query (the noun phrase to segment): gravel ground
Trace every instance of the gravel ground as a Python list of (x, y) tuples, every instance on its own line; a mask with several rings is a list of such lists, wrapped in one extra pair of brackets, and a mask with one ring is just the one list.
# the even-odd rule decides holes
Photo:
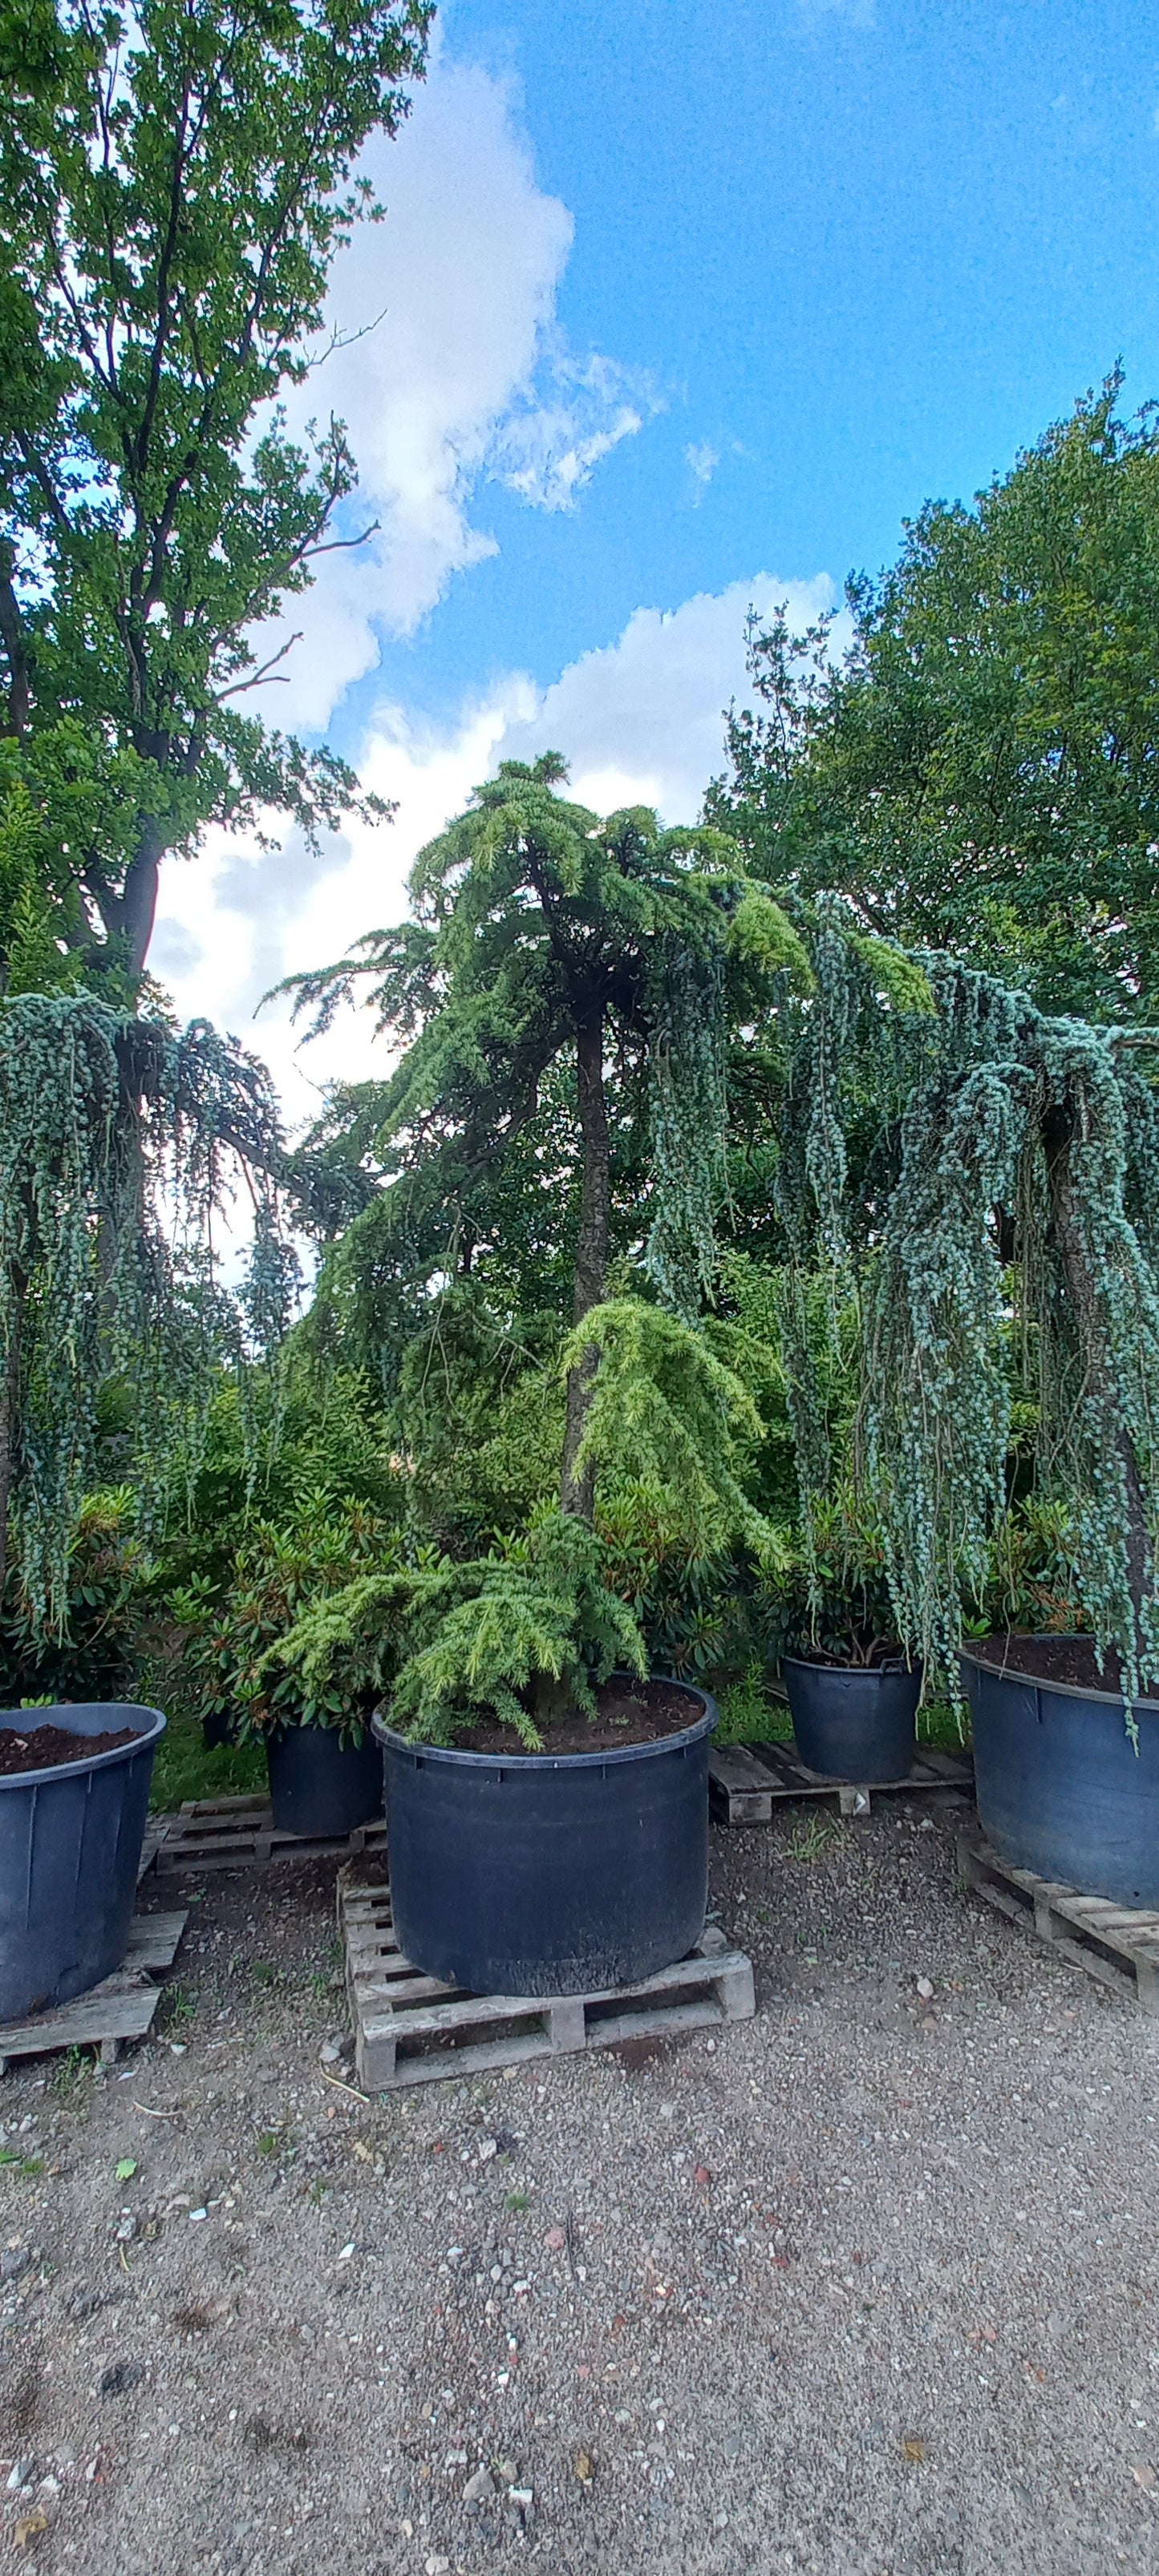
[(59, 2060), (0, 2086), (0, 2450), (0, 2548), (41, 2569), (107, 2576), (471, 2576), (538, 2558), (558, 2571), (934, 2576), (1090, 2576), (1159, 2566), (1158, 2027), (967, 1898), (955, 1879), (958, 1801), (888, 1803), (849, 1827), (797, 1807), (768, 1828), (713, 1833), (714, 1906), (757, 1965), (758, 2018), (729, 2030), (361, 2102), (322, 2050), (344, 2033), (330, 1872), (319, 1865), (198, 1886), (160, 2035), (108, 2076)]

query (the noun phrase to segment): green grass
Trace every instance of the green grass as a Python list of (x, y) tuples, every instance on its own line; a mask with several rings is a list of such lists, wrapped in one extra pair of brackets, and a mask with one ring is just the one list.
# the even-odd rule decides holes
[(155, 2018), (155, 2027), (169, 2034), (188, 2025), (196, 2017), (197, 2001), (193, 1989), (181, 1979), (173, 1979), (163, 1987)]
[(753, 1664), (741, 1679), (730, 1684), (719, 1695), (720, 1721), (713, 1740), (719, 1746), (733, 1743), (792, 1741), (792, 1723), (786, 1702), (771, 1695), (760, 1667)]
[(964, 1712), (960, 1728), (957, 1712), (949, 1701), (930, 1702), (919, 1711), (917, 1725), (919, 1746), (927, 1744), (953, 1755), (961, 1755), (970, 1749), (971, 1740), (968, 1716)]
[(154, 1763), (151, 1802), (152, 1810), (169, 1814), (186, 1801), (265, 1792), (268, 1779), (264, 1749), (253, 1746), (227, 1746), (206, 1751), (200, 1721), (185, 1714), (172, 1715), (158, 1745)]
[(795, 1862), (810, 1862), (822, 1856), (825, 1850), (841, 1835), (842, 1827), (837, 1818), (829, 1813), (818, 1813), (801, 1820), (794, 1828), (787, 1841), (785, 1848), (787, 1857)]

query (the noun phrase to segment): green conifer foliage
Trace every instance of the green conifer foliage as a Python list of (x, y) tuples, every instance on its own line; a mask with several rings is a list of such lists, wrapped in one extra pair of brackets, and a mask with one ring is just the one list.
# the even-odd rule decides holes
[[(646, 1265), (663, 1299), (686, 1318), (695, 1316), (712, 1277), (725, 1166), (727, 983), (810, 972), (799, 938), (769, 892), (746, 881), (728, 839), (707, 829), (661, 829), (653, 812), (631, 808), (603, 820), (557, 793), (564, 764), (549, 754), (530, 767), (507, 761), (442, 836), (419, 855), (410, 884), (417, 920), (367, 938), (337, 966), (291, 980), (296, 1005), (318, 1030), (367, 977), (381, 1030), (407, 1047), (396, 1072), (373, 1096), (352, 1102), (347, 1125), (393, 1169), (391, 1229), (428, 1239), (430, 1265), (453, 1271), (461, 1245), (478, 1240), (472, 1217), (477, 1192), (537, 1111), (542, 1088), (562, 1056), (574, 1067), (582, 1171), (570, 1319), (577, 1325), (604, 1297), (608, 1263), (611, 1156), (608, 1073), (632, 1063), (648, 1070), (650, 1189)], [(591, 1454), (579, 1462), (595, 1373), (595, 1345), (581, 1340), (569, 1368), (561, 1492), (564, 1510), (592, 1516)]]
[(222, 1357), (240, 1358), (247, 1339), (242, 1313), (217, 1287), (212, 1257), (212, 1219), (230, 1180), (245, 1171), (261, 1208), (251, 1312), (263, 1346), (283, 1331), (292, 1279), (273, 1221), (273, 1173), (286, 1165), (265, 1070), (200, 1022), (175, 1038), (163, 1023), (122, 1016), (88, 995), (25, 994), (0, 1006), (0, 1594), (14, 1534), (22, 1593), (34, 1633), (61, 1622), (66, 1610), (71, 1544), (82, 1494), (96, 1479), (97, 1400), (102, 1381), (121, 1375), (132, 1390), (139, 1465), (149, 1483), (174, 1439), (209, 1403)]
[[(1103, 1653), (1116, 1653), (1127, 1697), (1159, 1678), (1156, 1548), (1159, 1531), (1159, 1293), (1155, 1215), (1159, 1182), (1154, 1101), (1142, 1071), (1159, 1056), (1159, 1033), (1108, 1029), (1042, 1015), (1026, 996), (942, 956), (919, 961), (932, 1007), (898, 1013), (889, 997), (858, 991), (856, 947), (821, 937), (812, 948), (819, 1007), (799, 1013), (792, 1046), (779, 1188), (798, 1267), (826, 1277), (833, 1335), (852, 1299), (861, 1317), (863, 1373), (858, 1444), (866, 1510), (880, 1524), (899, 1633), (935, 1674), (952, 1676), (966, 1597), (980, 1599), (1007, 1502), (1007, 1464), (1019, 1377), (1034, 1399), (1037, 1498), (1063, 1510), (1073, 1587)], [(826, 1324), (790, 1282), (784, 1309), (786, 1357), (805, 1520), (824, 1503), (834, 1469), (821, 1396)], [(863, 1143), (852, 1178), (847, 1133), (856, 1121)]]

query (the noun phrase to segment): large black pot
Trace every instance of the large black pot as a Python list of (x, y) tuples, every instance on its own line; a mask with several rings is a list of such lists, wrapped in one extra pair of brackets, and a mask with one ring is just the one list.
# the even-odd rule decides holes
[(593, 1753), (501, 1756), (408, 1743), (376, 1717), (374, 1729), (385, 1750), (392, 1905), (396, 1935), (404, 1955), (429, 1974), (474, 1993), (528, 1996), (592, 1993), (642, 1979), (688, 1954), (703, 1929), (707, 1892), (708, 1838), (708, 1739), (718, 1715), (709, 1695), (683, 1685), (689, 1705), (688, 1729), (658, 1741)]
[[(1126, 1907), (1159, 1908), (1159, 1702), (1148, 1700), (1135, 1704), (1138, 1752), (1131, 1741), (1119, 1693), (1038, 1678), (1008, 1662), (1004, 1669), (969, 1650), (961, 1654), (962, 1679), (971, 1709), (977, 1805), (981, 1824), (994, 1850), (1011, 1864)], [(1033, 1661), (1034, 1639), (1009, 1638), (1008, 1656)]]
[(237, 1743), (237, 1713), (230, 1708), (207, 1712), (202, 1719), (202, 1731), (204, 1750), (210, 1751), (232, 1746)]
[(329, 1728), (302, 1726), (283, 1729), (267, 1739), (267, 1757), (274, 1828), (283, 1833), (340, 1839), (383, 1813), (383, 1767), (381, 1751), (368, 1731), (358, 1747)]
[[(14, 2021), (82, 1994), (121, 1966), (133, 1914), (156, 1744), (167, 1723), (161, 1712), (133, 1704), (105, 1703), (0, 1711), (0, 1726), (25, 1733), (39, 1725), (51, 1725), (77, 1737), (77, 1759), (36, 1772), (0, 1773), (0, 2021)], [(132, 1727), (134, 1743), (86, 1756), (85, 1738)]]
[(906, 1669), (899, 1661), (865, 1668), (830, 1664), (786, 1656), (782, 1666), (798, 1750), (805, 1765), (820, 1776), (860, 1784), (903, 1781), (908, 1777), (915, 1755), (915, 1716), (921, 1685), (921, 1667)]

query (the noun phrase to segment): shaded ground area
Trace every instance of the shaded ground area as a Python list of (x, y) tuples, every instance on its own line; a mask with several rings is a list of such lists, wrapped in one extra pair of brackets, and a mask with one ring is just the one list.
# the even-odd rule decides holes
[(344, 2031), (330, 1872), (317, 1865), (199, 1891), (159, 2037), (106, 2078), (60, 2061), (0, 2086), (0, 2451), (0, 2547), (39, 2569), (105, 2576), (458, 2576), (539, 2560), (559, 2571), (810, 2572), (810, 2576), (1088, 2576), (1159, 2563), (1159, 2105), (1155, 2083), (1159, 2029), (967, 1898), (955, 1880), (956, 1802), (908, 1801), (846, 1827), (798, 1808), (766, 1828), (713, 1835), (714, 1904), (758, 1965), (758, 2019), (719, 2037), (587, 2057), (361, 2103), (321, 2052)]

